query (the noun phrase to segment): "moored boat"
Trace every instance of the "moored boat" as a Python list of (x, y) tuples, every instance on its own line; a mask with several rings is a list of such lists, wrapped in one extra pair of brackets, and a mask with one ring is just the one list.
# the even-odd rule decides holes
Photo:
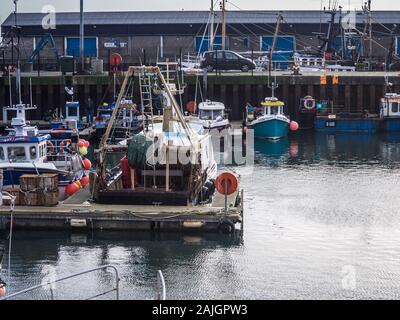
[(284, 108), (285, 104), (274, 97), (271, 97), (264, 100), (259, 108), (254, 108), (249, 105), (246, 106), (247, 120), (247, 128), (254, 130), (254, 136), (257, 138), (262, 138), (276, 140), (288, 135), (291, 122), (289, 118), (284, 113)]
[(381, 131), (386, 132), (400, 132), (400, 94), (394, 93), (386, 93), (383, 99), (381, 99), (380, 112), (380, 117), (382, 120), (381, 127)]
[(198, 113), (199, 123), (203, 125), (206, 130), (217, 130), (221, 131), (230, 127), (229, 119), (227, 118), (225, 105), (223, 103), (214, 101), (207, 100), (207, 101), (200, 103), (198, 107)]

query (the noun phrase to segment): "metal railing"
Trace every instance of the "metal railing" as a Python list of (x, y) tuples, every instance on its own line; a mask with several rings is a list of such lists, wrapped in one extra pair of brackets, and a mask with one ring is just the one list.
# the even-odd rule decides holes
[(75, 274), (65, 277), (52, 281), (31, 287), (27, 289), (14, 293), (5, 297), (0, 300), (9, 300), (38, 289), (43, 288), (49, 287), (50, 291), (52, 300), (54, 300), (54, 293), (52, 287), (54, 284), (71, 279), (87, 274), (102, 270), (111, 269), (114, 271), (116, 279), (115, 286), (111, 289), (91, 297), (85, 300), (91, 300), (105, 295), (115, 291), (115, 295), (116, 300), (119, 300), (119, 286), (120, 280), (118, 270), (115, 266), (111, 265), (106, 265), (92, 269)]
[(162, 301), (166, 300), (166, 289), (165, 280), (163, 274), (161, 270), (160, 269), (157, 273), (157, 300), (162, 300)]
[[(5, 297), (0, 300), (9, 300), (41, 288), (47, 288), (48, 286), (51, 296), (51, 300), (55, 300), (54, 297), (54, 290), (52, 285), (64, 281), (78, 277), (87, 274), (102, 270), (111, 269), (114, 271), (115, 277), (115, 286), (111, 289), (106, 291), (90, 297), (84, 300), (90, 300), (104, 296), (110, 293), (115, 292), (115, 299), (119, 301), (120, 295), (119, 291), (120, 287), (120, 281), (118, 269), (112, 265), (106, 265), (92, 269), (68, 276), (52, 281), (46, 282), (12, 294)], [(165, 280), (163, 274), (160, 269), (157, 273), (157, 294), (156, 299), (162, 301), (166, 300), (166, 287)]]

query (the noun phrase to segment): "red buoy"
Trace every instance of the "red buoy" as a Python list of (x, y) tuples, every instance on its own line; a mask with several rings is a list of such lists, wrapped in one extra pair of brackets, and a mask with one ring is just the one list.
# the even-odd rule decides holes
[(297, 131), (299, 129), (299, 125), (296, 121), (292, 121), (290, 124), (290, 130), (295, 131)]
[(223, 194), (224, 195), (230, 195), (236, 192), (238, 188), (238, 179), (233, 173), (229, 172), (224, 172), (218, 176), (215, 182), (215, 186), (219, 193)]
[(84, 146), (87, 148), (91, 147), (90, 146), (90, 142), (86, 140), (84, 140)]
[(186, 108), (187, 111), (193, 114), (196, 113), (196, 103), (195, 101), (191, 101), (187, 103)]
[(72, 196), (73, 195), (80, 190), (80, 184), (79, 184), (75, 182), (72, 182), (74, 183), (70, 183), (66, 188), (65, 191), (68, 196)]
[(84, 187), (88, 185), (90, 180), (89, 177), (90, 176), (85, 175), (85, 177), (84, 175), (80, 181), (81, 186), (82, 184), (82, 187)]
[(78, 148), (82, 148), (85, 147), (85, 141), (83, 140), (79, 140), (78, 144)]
[(92, 168), (92, 164), (90, 160), (89, 159), (85, 159), (82, 161), (84, 169), (86, 170), (90, 170)]

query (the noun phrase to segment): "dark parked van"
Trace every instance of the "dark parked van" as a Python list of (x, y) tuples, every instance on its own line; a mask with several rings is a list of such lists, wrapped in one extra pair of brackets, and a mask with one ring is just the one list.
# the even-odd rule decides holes
[(247, 72), (256, 68), (255, 63), (250, 59), (244, 57), (232, 51), (222, 50), (218, 50), (214, 51), (208, 51), (204, 53), (201, 63), (201, 69), (207, 69), (208, 72), (212, 72), (214, 70), (239, 70), (243, 72)]

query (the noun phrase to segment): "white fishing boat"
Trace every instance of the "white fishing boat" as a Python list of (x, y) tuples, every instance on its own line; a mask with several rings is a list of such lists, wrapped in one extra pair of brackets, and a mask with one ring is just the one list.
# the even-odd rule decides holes
[[(214, 183), (217, 173), (217, 164), (214, 158), (211, 135), (205, 131), (200, 123), (191, 123), (187, 121), (174, 97), (174, 92), (168, 84), (159, 67), (129, 67), (124, 84), (128, 83), (130, 78), (138, 75), (141, 92), (143, 131), (129, 139), (125, 144), (112, 145), (108, 142), (113, 140), (109, 135), (113, 130), (114, 121), (121, 107), (121, 101), (126, 88), (122, 86), (120, 95), (99, 149), (99, 163), (96, 184), (92, 189), (94, 198), (96, 202), (108, 204), (116, 203), (121, 204), (144, 205), (165, 205), (192, 206), (211, 201), (215, 188)], [(154, 122), (153, 105), (148, 93), (155, 87), (162, 93), (163, 100), (162, 121)], [(119, 150), (122, 155), (119, 166), (111, 168), (109, 159), (112, 154), (114, 158)]]
[(221, 131), (230, 127), (229, 119), (226, 114), (226, 109), (224, 104), (220, 102), (213, 101), (207, 100), (207, 101), (200, 103), (198, 107), (198, 113), (199, 123), (201, 123), (205, 129), (212, 130), (217, 130)]

